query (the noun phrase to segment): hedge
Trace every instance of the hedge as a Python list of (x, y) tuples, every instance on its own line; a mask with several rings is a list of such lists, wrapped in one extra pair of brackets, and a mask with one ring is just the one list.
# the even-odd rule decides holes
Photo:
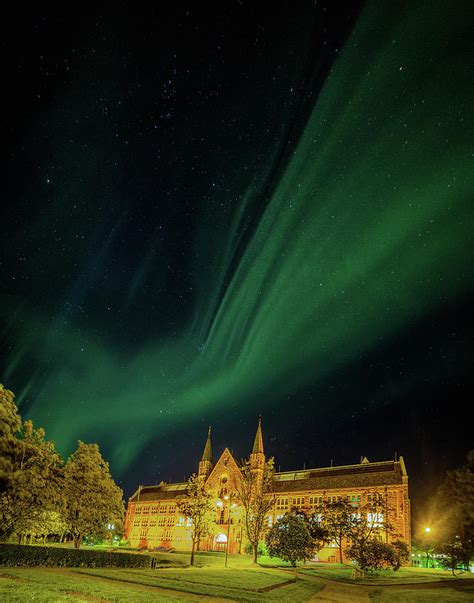
[(152, 561), (156, 561), (150, 555), (116, 552), (97, 551), (84, 549), (72, 549), (37, 546), (6, 544), (0, 544), (0, 566), (16, 566), (31, 567), (38, 566), (61, 567), (94, 567), (99, 568), (110, 567), (133, 568), (147, 569), (152, 567)]

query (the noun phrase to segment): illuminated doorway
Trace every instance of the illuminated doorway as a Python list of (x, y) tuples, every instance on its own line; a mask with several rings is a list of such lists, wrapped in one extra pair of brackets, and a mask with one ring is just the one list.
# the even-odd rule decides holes
[(219, 533), (214, 539), (214, 543), (213, 550), (216, 551), (225, 552), (227, 543), (227, 538), (226, 534), (222, 533)]

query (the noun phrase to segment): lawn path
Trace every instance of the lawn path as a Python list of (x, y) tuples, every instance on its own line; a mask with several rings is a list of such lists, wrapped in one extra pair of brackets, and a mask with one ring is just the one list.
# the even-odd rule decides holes
[(119, 585), (123, 583), (129, 591), (134, 590), (145, 591), (153, 593), (157, 596), (160, 592), (174, 598), (178, 595), (184, 600), (195, 601), (205, 601), (209, 603), (237, 603), (230, 598), (217, 598), (210, 595), (201, 595), (182, 591), (176, 588), (169, 588), (158, 586), (151, 586), (140, 584), (126, 580), (121, 580), (117, 578), (108, 578), (74, 571), (74, 569), (58, 568), (42, 568), (42, 570), (50, 573), (89, 580), (93, 582), (100, 583), (100, 582), (110, 584)]
[(372, 600), (369, 594), (375, 591), (380, 591), (386, 594), (409, 590), (428, 590), (460, 587), (474, 587), (474, 579), (467, 578), (463, 579), (455, 579), (447, 581), (443, 581), (409, 584), (380, 584), (369, 585), (357, 583), (352, 584), (326, 578), (315, 577), (305, 574), (304, 579), (321, 582), (325, 585), (323, 589), (310, 598), (309, 601), (326, 601), (336, 603), (350, 602), (359, 603), (368, 603)]
[[(373, 587), (341, 582), (325, 578), (321, 578), (307, 574), (300, 574), (298, 580), (305, 580), (316, 583), (324, 583), (324, 589), (316, 593), (308, 600), (309, 602), (318, 601), (343, 602), (366, 603), (370, 603), (369, 593), (373, 591)], [(290, 570), (280, 570), (288, 574)]]

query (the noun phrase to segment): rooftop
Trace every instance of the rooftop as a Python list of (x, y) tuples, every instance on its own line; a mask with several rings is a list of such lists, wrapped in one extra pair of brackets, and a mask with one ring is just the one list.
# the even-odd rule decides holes
[[(397, 461), (369, 462), (366, 458), (362, 459), (361, 463), (349, 465), (281, 472), (275, 473), (273, 479), (274, 483), (273, 491), (278, 494), (293, 492), (353, 488), (366, 488), (402, 484), (406, 481), (407, 477), (403, 456)], [(175, 499), (183, 494), (187, 487), (187, 482), (173, 483), (162, 482), (158, 485), (140, 486), (130, 498), (131, 501), (144, 502), (167, 500)]]

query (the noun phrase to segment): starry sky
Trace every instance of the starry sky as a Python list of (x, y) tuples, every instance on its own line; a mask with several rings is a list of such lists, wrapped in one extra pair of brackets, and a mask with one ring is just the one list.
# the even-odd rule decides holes
[(473, 133), (472, 20), (468, 2), (353, 2), (284, 2), (265, 5), (242, 0), (211, 7), (183, 2), (139, 10), (118, 2), (113, 13), (66, 8), (8, 13), (1, 36), (3, 93), (1, 119), (3, 188), (1, 209), (0, 380), (16, 393), (22, 415), (43, 426), (65, 456), (73, 450), (78, 440), (97, 441), (127, 495), (140, 483), (181, 479), (195, 469), (210, 424), (217, 453), (228, 445), (238, 458), (249, 453), (259, 412), (262, 416), (266, 448), (282, 469), (357, 462), (362, 454), (379, 461), (403, 454), (414, 485), (423, 493), (449, 467), (461, 463), (472, 442), (468, 418), (473, 390), (471, 359)]

